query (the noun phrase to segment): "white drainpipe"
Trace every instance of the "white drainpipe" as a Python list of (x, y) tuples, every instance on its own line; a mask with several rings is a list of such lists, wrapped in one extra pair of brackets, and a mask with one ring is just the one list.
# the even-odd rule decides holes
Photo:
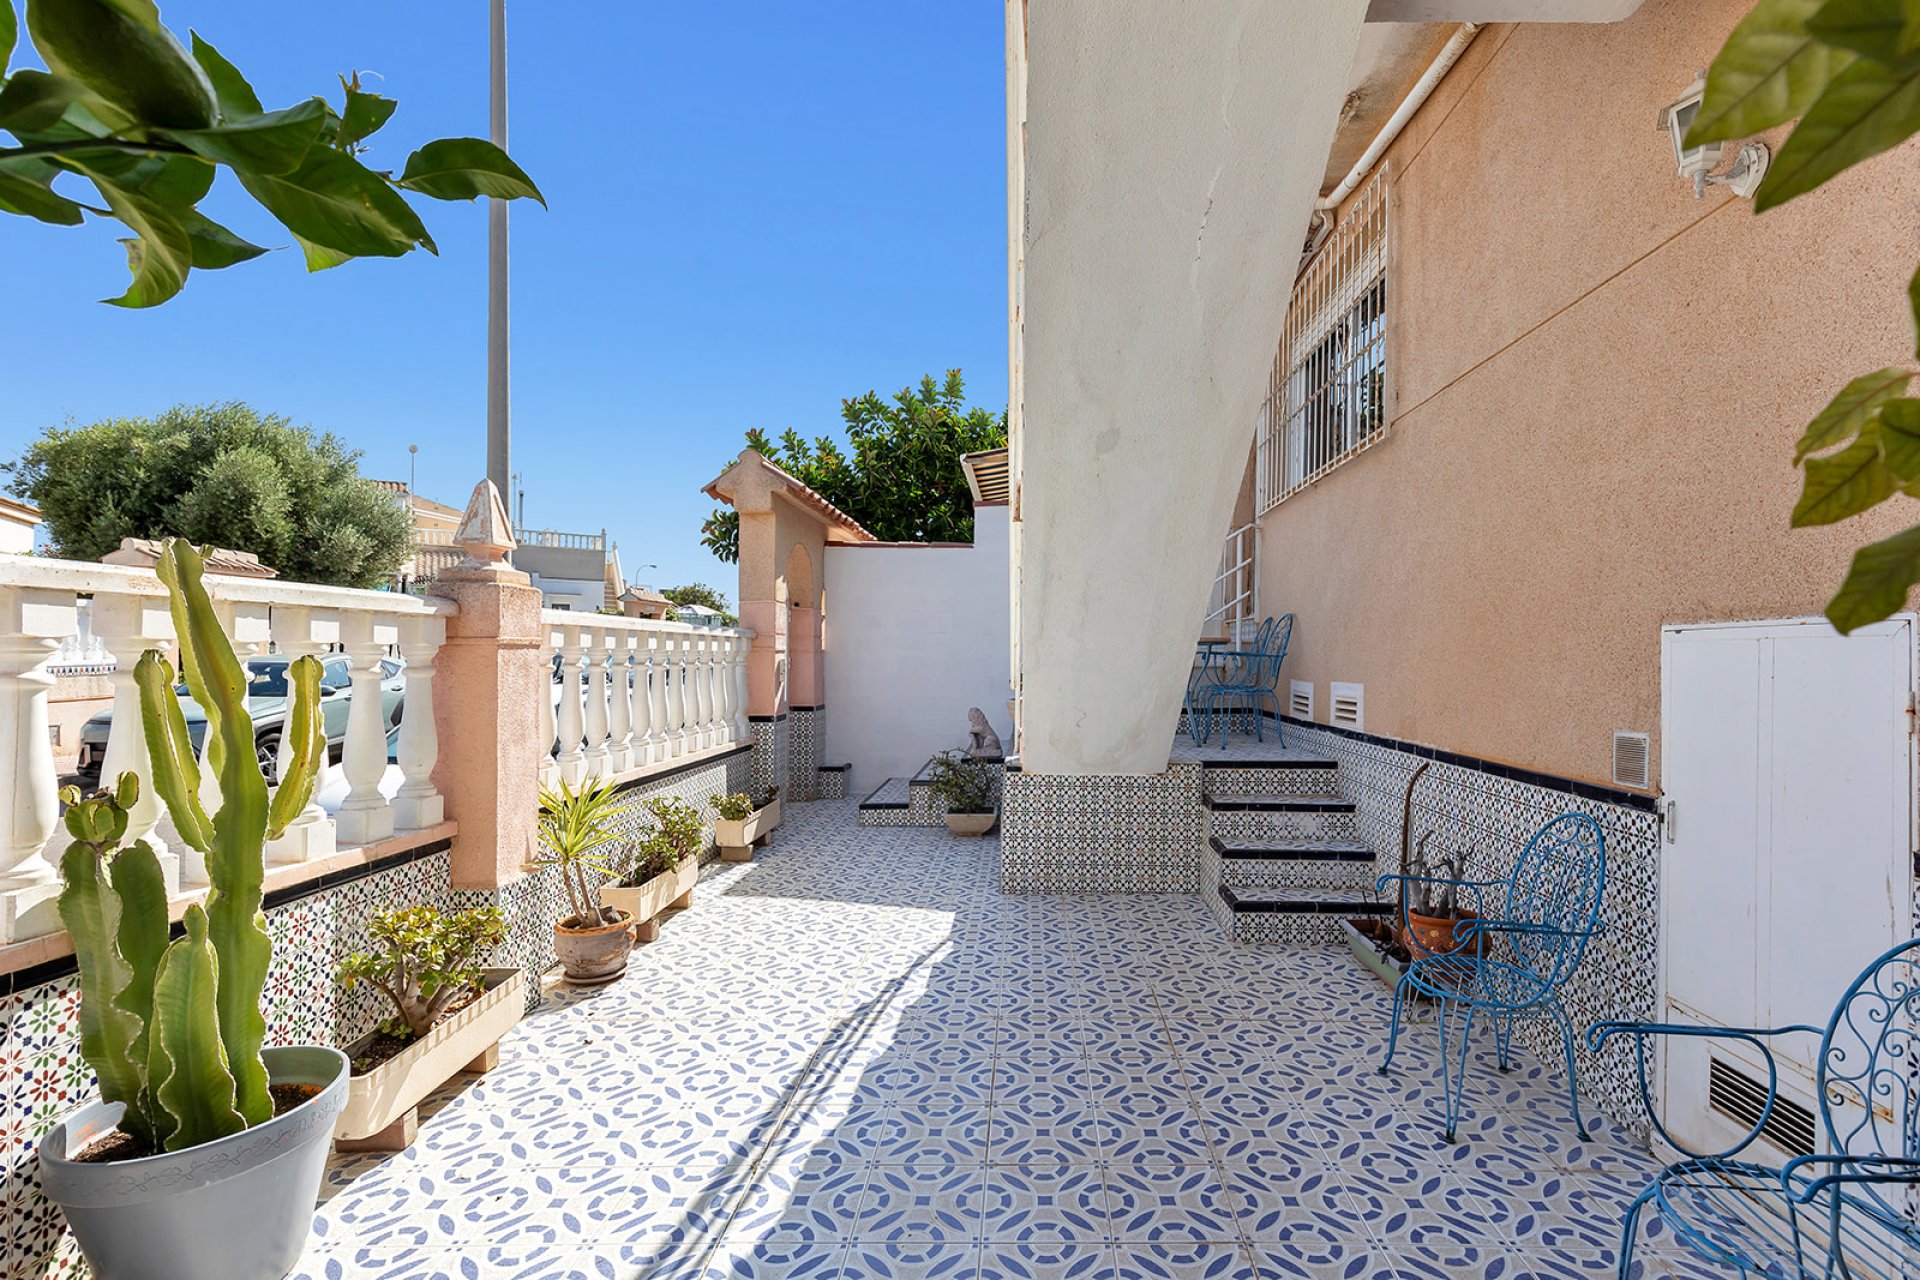
[(1333, 190), (1316, 202), (1316, 214), (1330, 214), (1351, 194), (1397, 138), (1408, 122), (1426, 102), (1440, 82), (1459, 59), (1480, 29), (1480, 24), (1462, 23), (1457, 29), (1344, 178)]

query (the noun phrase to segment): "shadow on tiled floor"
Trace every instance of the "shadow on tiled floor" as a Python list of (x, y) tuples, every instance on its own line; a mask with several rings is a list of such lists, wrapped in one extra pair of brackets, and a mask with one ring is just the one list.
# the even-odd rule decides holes
[[(709, 871), (692, 910), (674, 919), (613, 988), (551, 1000), (512, 1033), (495, 1073), (442, 1092), (408, 1153), (336, 1160), (301, 1276), (722, 1280), (1227, 1278), (1613, 1276), (1620, 1212), (1653, 1168), (1649, 1157), (1602, 1120), (1591, 1143), (1575, 1140), (1558, 1077), (1526, 1057), (1505, 1077), (1478, 1062), (1460, 1145), (1440, 1142), (1432, 1028), (1412, 1027), (1393, 1077), (1375, 1074), (1391, 998), (1342, 951), (1241, 947), (1222, 940), (1191, 896), (1004, 897), (994, 889), (993, 845), (933, 830), (857, 827), (850, 802), (797, 805), (761, 861)], [(1665, 1251), (1655, 1230), (1642, 1275), (1720, 1275)]]

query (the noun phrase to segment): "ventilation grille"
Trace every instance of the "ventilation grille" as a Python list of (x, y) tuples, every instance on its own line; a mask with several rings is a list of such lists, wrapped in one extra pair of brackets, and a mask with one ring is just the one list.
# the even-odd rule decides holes
[(1613, 782), (1620, 786), (1643, 790), (1650, 788), (1650, 738), (1645, 732), (1616, 731), (1613, 735)]
[(1314, 704), (1315, 686), (1311, 681), (1293, 680), (1290, 682), (1289, 705), (1289, 714), (1295, 718), (1311, 721), (1314, 717)]
[(1364, 686), (1358, 683), (1332, 682), (1330, 686), (1330, 708), (1331, 724), (1358, 730), (1364, 728)]
[[(1750, 1130), (1757, 1124), (1766, 1108), (1767, 1090), (1765, 1085), (1717, 1057), (1709, 1057), (1709, 1102), (1712, 1108)], [(1772, 1110), (1760, 1132), (1763, 1138), (1791, 1157), (1814, 1154), (1815, 1118), (1809, 1107), (1777, 1093)]]

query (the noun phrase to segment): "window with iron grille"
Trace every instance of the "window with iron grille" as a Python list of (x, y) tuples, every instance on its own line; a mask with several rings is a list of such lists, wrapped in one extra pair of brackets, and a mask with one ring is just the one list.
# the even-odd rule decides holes
[(1364, 186), (1295, 283), (1260, 422), (1257, 464), (1260, 509), (1263, 513), (1379, 439), (1386, 429), (1386, 311), (1388, 228), (1387, 188), (1384, 171)]

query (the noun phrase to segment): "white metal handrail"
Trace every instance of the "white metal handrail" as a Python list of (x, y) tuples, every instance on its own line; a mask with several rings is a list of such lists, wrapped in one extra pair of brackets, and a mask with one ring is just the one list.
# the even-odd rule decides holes
[(1240, 639), (1258, 616), (1258, 533), (1256, 523), (1250, 522), (1231, 531), (1224, 540), (1217, 575), (1210, 593), (1207, 612), (1203, 620), (1201, 634)]
[(669, 621), (548, 609), (541, 614), (546, 632), (545, 656), (550, 666), (557, 655), (561, 679), (552, 697), (541, 699), (544, 739), (556, 748), (542, 763), (543, 783), (599, 778), (749, 740), (746, 663), (754, 632), (748, 629), (704, 627)]

